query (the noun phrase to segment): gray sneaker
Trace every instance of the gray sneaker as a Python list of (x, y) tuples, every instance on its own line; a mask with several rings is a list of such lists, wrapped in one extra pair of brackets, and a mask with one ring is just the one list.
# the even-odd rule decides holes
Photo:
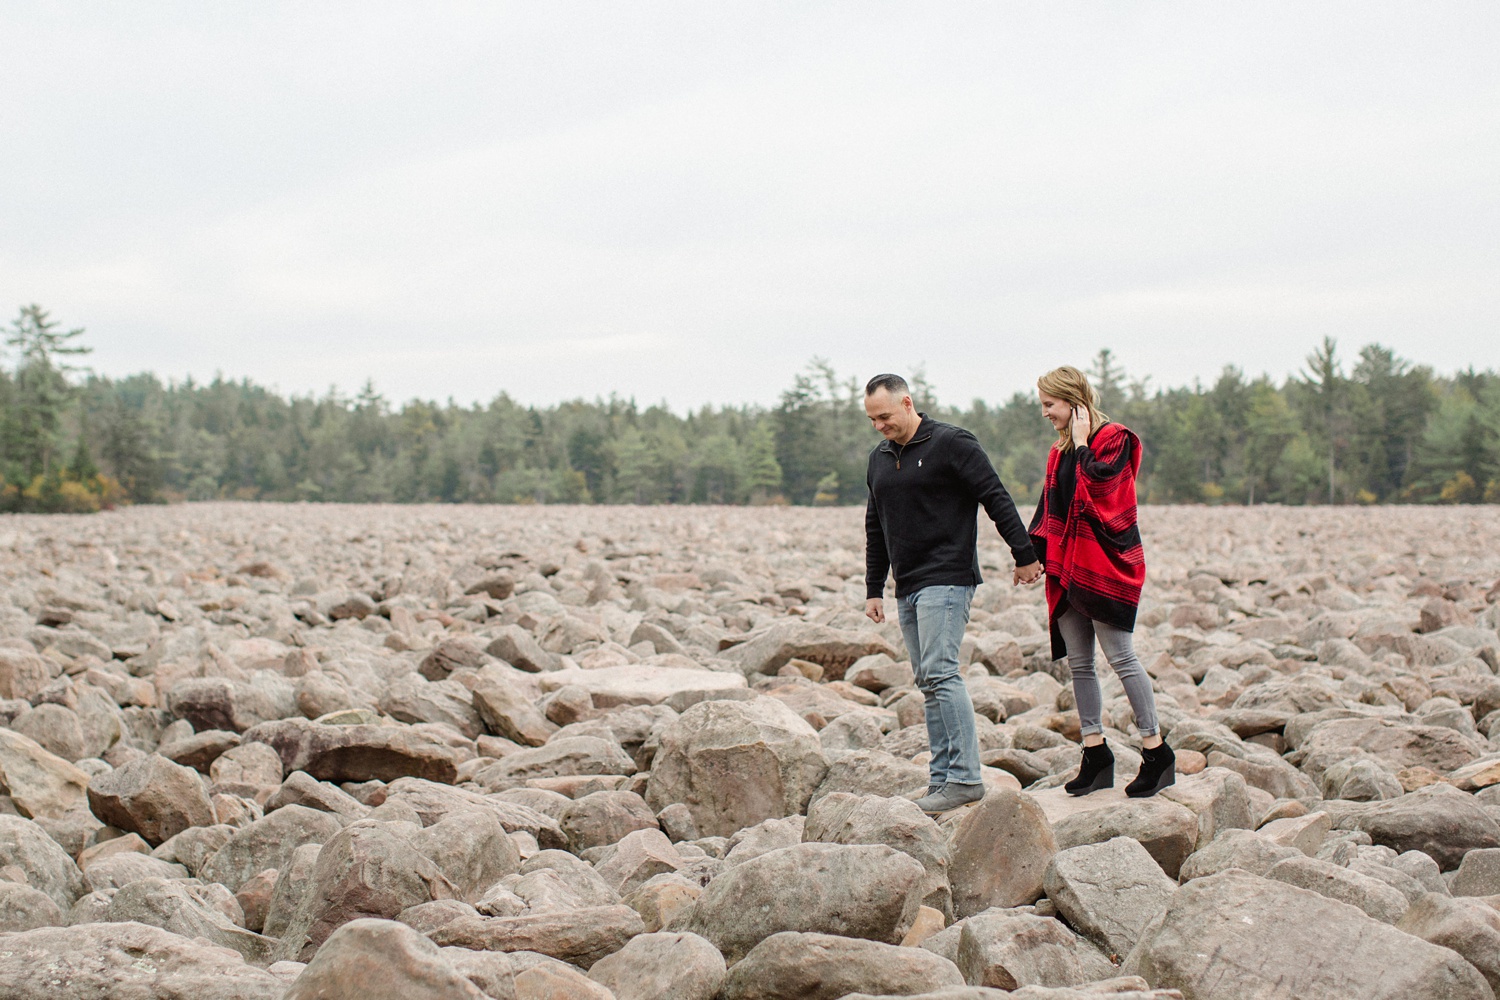
[(969, 785), (948, 783), (939, 791), (916, 800), (918, 807), (925, 813), (932, 815), (939, 814), (982, 799), (986, 793), (983, 784), (973, 784)]

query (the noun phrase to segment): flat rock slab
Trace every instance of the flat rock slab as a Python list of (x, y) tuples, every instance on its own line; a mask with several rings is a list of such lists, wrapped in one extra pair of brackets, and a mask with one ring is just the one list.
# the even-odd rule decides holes
[(588, 691), (596, 708), (604, 709), (622, 706), (667, 704), (674, 696), (688, 693), (704, 695), (699, 700), (708, 700), (718, 693), (744, 691), (749, 688), (743, 675), (716, 671), (638, 664), (592, 669), (567, 669), (538, 675), (543, 692), (550, 692), (573, 684)]
[(638, 913), (627, 905), (611, 905), (556, 912), (499, 918), (462, 916), (434, 929), (428, 935), (436, 944), (482, 950), (507, 952), (528, 951), (540, 953), (587, 969), (600, 959), (621, 949), (632, 938), (645, 931), (644, 924)]
[(722, 1000), (838, 1000), (852, 992), (861, 991), (900, 995), (922, 994), (934, 989), (962, 985), (963, 977), (957, 967), (946, 959), (920, 949), (904, 949), (887, 944), (816, 933), (781, 932), (764, 940), (730, 970), (719, 995)]
[(747, 675), (759, 673), (773, 674), (790, 660), (799, 659), (815, 663), (824, 668), (824, 678), (830, 680), (841, 679), (848, 668), (867, 655), (884, 654), (894, 659), (901, 655), (879, 632), (840, 629), (808, 622), (778, 623), (752, 636), (745, 642), (731, 647), (724, 655)]
[(434, 741), (419, 732), (403, 726), (365, 725), (338, 726), (321, 725), (302, 719), (290, 719), (257, 724), (243, 734), (243, 742), (266, 742), (280, 754), (286, 772), (303, 770), (316, 779), (334, 782), (390, 781), (409, 776), (451, 784), (457, 780), (458, 755), (452, 748)]

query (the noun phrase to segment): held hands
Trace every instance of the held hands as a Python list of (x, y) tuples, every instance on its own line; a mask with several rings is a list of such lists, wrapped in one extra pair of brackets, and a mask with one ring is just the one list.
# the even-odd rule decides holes
[(1018, 566), (1013, 573), (1013, 586), (1034, 584), (1042, 579), (1045, 573), (1042, 563), (1038, 561), (1024, 566)]
[(880, 598), (871, 598), (867, 600), (865, 615), (877, 624), (881, 624), (886, 620), (883, 610), (883, 600)]
[(1081, 447), (1087, 445), (1091, 429), (1091, 422), (1090, 413), (1087, 407), (1072, 407), (1071, 430), (1072, 440), (1075, 447)]

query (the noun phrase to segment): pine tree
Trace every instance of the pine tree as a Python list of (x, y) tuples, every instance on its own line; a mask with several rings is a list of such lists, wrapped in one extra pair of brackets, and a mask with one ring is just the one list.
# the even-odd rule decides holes
[(9, 446), (12, 459), (28, 479), (47, 475), (51, 470), (62, 418), (74, 392), (66, 376), (80, 369), (65, 362), (65, 358), (89, 353), (91, 349), (71, 342), (85, 333), (82, 327), (64, 332), (41, 306), (33, 304), (22, 308), (17, 318), (6, 332), (5, 343), (16, 358), (13, 394), (14, 415)]

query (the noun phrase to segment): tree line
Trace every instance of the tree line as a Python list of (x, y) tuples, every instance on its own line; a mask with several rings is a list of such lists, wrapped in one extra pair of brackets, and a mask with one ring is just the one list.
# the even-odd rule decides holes
[[(502, 392), (482, 406), (416, 400), (394, 405), (367, 382), (357, 395), (285, 396), (247, 380), (165, 381), (151, 373), (111, 379), (81, 367), (83, 329), (65, 329), (42, 308), (31, 304), (6, 329), (0, 365), (0, 510), (88, 512), (120, 504), (220, 499), (350, 502), (836, 504), (863, 503), (866, 455), (877, 440), (863, 412), (862, 384), (816, 359), (795, 376), (774, 407), (711, 406), (684, 414), (618, 397), (526, 407)], [(1373, 343), (1348, 360), (1325, 338), (1298, 373), (1279, 383), (1228, 367), (1210, 384), (1155, 389), (1148, 378), (1131, 378), (1106, 348), (1089, 368), (1106, 412), (1134, 428), (1145, 442), (1139, 492), (1146, 503), (1500, 503), (1500, 374), (1470, 369), (1445, 377)], [(1018, 393), (1002, 403), (943, 404), (920, 371), (909, 376), (919, 409), (973, 430), (1019, 503), (1035, 501), (1053, 431), (1042, 419), (1033, 393)]]

